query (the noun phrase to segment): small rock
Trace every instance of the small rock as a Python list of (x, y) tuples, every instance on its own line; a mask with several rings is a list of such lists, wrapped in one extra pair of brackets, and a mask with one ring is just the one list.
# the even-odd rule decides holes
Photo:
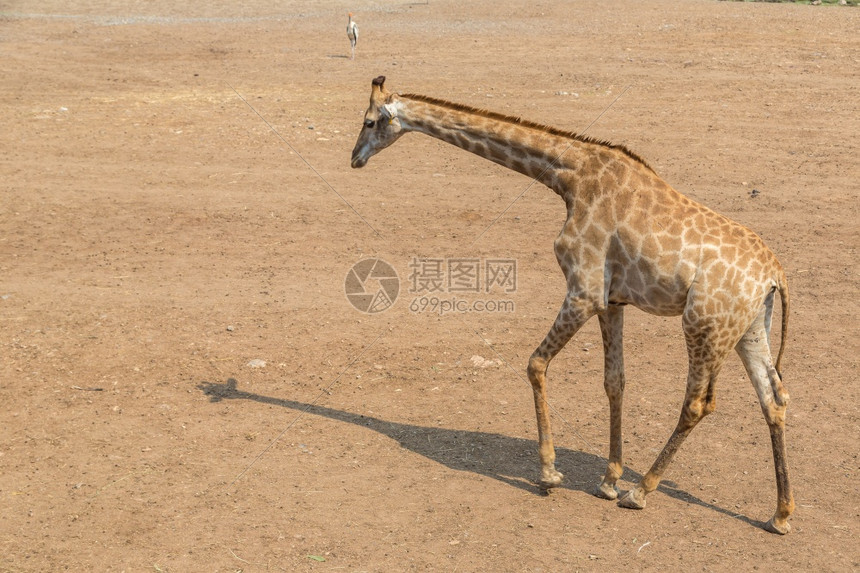
[(234, 330), (234, 326), (230, 325), (229, 324), (226, 328), (227, 331), (229, 332), (233, 332)]
[[(495, 367), (501, 364), (501, 360), (496, 360), (486, 359), (478, 355), (473, 355), (470, 359), (474, 367), (482, 368)], [(476, 376), (477, 372), (476, 372), (471, 373)]]
[(261, 359), (251, 359), (247, 364), (248, 367), (253, 368), (262, 368), (266, 366), (266, 361)]
[(756, 189), (753, 189), (750, 193), (750, 197), (752, 198), (756, 198), (760, 193), (760, 191)]

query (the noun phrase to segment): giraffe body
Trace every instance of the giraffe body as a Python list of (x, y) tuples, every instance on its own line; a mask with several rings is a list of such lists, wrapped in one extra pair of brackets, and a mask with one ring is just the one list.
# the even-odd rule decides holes
[[(560, 485), (563, 475), (556, 470), (546, 393), (546, 371), (551, 360), (589, 318), (598, 315), (605, 351), (604, 385), (610, 404), (610, 451), (607, 471), (595, 494), (612, 500), (618, 497), (616, 482), (623, 472), (621, 416), (625, 380), (622, 347), (624, 306), (630, 304), (652, 314), (666, 316), (681, 315), (689, 361), (685, 401), (676, 428), (647, 475), (617, 503), (623, 507), (644, 508), (646, 495), (655, 489), (681, 443), (700, 420), (715, 409), (715, 382), (724, 361), (733, 348), (739, 354), (754, 385), (771, 434), (778, 490), (777, 511), (765, 527), (772, 532), (787, 533), (794, 504), (788, 478), (784, 439), (785, 413), (789, 397), (778, 372), (787, 331), (788, 293), (785, 275), (777, 259), (755, 233), (678, 193), (630, 150), (537, 124), (418, 95), (396, 95), (385, 90), (383, 76), (373, 81), (370, 106), (352, 156), (352, 167), (363, 167), (371, 157), (410, 131), (422, 132), (529, 176), (553, 189), (566, 202), (567, 218), (553, 248), (567, 283), (567, 294), (552, 328), (528, 361), (528, 376), (533, 389), (538, 425), (542, 488)], [(772, 359), (769, 341), (774, 295), (778, 290), (782, 305), (782, 342), (775, 366)]]

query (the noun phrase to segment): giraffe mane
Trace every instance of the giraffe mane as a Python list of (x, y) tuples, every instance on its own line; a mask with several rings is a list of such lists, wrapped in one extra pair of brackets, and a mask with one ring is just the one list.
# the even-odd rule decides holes
[(653, 172), (649, 164), (640, 156), (625, 146), (560, 129), (551, 126), (496, 112), (423, 95), (410, 93), (408, 94), (399, 94), (399, 97), (423, 102), (453, 110), (481, 116), (487, 118), (541, 131), (548, 134), (573, 140), (588, 144), (598, 145), (621, 152)]

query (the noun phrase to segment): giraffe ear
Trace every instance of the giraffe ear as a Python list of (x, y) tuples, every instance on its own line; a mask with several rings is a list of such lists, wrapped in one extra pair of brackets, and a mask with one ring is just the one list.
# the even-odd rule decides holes
[(390, 121), (397, 118), (397, 111), (396, 106), (392, 103), (381, 105), (380, 109), (380, 113), (383, 118)]
[(381, 119), (387, 122), (388, 126), (393, 129), (395, 133), (399, 133), (401, 129), (401, 123), (397, 116), (397, 109), (394, 103), (389, 103), (383, 105), (379, 108)]

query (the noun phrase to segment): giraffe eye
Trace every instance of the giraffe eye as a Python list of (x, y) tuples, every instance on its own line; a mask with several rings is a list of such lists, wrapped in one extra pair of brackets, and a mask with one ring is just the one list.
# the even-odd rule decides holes
[(368, 128), (372, 128), (374, 127), (376, 122), (375, 121), (370, 119), (366, 119), (364, 122), (364, 126)]

